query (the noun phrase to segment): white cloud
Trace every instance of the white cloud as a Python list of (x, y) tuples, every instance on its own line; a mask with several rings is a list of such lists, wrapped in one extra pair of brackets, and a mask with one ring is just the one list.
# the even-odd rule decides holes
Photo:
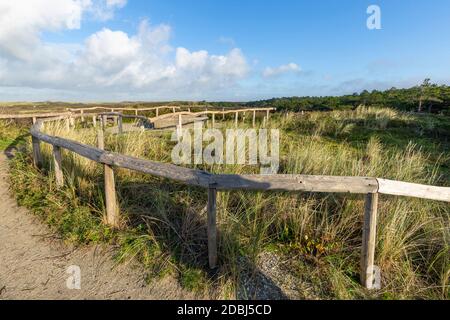
[(62, 31), (80, 28), (83, 15), (88, 14), (100, 5), (106, 8), (118, 8), (125, 5), (126, 1), (115, 0), (95, 2), (88, 0), (37, 0), (27, 3), (23, 0), (12, 2), (0, 0), (0, 87), (10, 87), (47, 88), (63, 92), (74, 91), (97, 94), (102, 93), (106, 97), (109, 92), (130, 94), (134, 92), (138, 94), (147, 93), (156, 97), (200, 96), (206, 96), (211, 92), (235, 86), (238, 80), (243, 78), (247, 75), (249, 67), (241, 50), (236, 48), (223, 55), (214, 55), (202, 50), (192, 52), (182, 47), (174, 49), (170, 44), (171, 28), (164, 24), (152, 26), (146, 21), (141, 22), (135, 34), (129, 34), (122, 31), (105, 28), (87, 37), (84, 42), (67, 44), (57, 43), (46, 43), (40, 38), (43, 31)]
[(120, 89), (169, 91), (174, 90), (194, 91), (202, 89), (215, 88), (225, 85), (233, 85), (235, 81), (245, 76), (248, 68), (245, 58), (239, 49), (234, 49), (225, 55), (211, 55), (205, 50), (191, 52), (187, 49), (181, 47), (174, 50), (169, 43), (171, 28), (166, 25), (150, 26), (146, 20), (140, 24), (137, 35), (130, 36), (122, 31), (115, 31), (104, 29), (90, 36), (86, 41), (85, 46), (75, 63), (77, 70), (84, 70), (77, 76), (91, 87), (116, 87)]
[(96, 0), (89, 8), (89, 12), (91, 12), (94, 16), (96, 18), (103, 21), (109, 20), (113, 18), (115, 10), (118, 9), (122, 8), (127, 4), (127, 0)]
[(268, 67), (262, 72), (263, 76), (267, 78), (277, 76), (291, 72), (298, 73), (302, 70), (301, 69), (297, 64), (293, 63), (288, 63), (290, 64), (283, 65), (276, 67)]
[(4, 0), (0, 0), (0, 55), (18, 59), (29, 60), (35, 53), (29, 48), (40, 45), (40, 33), (44, 31), (56, 31), (64, 29), (79, 29), (83, 11), (92, 4), (87, 0), (81, 0), (77, 1), (67, 0), (35, 0), (32, 2), (25, 0), (16, 0), (12, 1)]

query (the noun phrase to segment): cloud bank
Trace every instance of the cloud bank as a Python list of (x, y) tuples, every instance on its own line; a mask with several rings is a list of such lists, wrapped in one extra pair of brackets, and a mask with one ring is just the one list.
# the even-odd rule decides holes
[(171, 27), (165, 24), (151, 25), (147, 20), (143, 20), (134, 34), (128, 34), (122, 31), (105, 28), (88, 36), (83, 43), (67, 44), (49, 43), (42, 40), (42, 32), (59, 32), (80, 29), (83, 18), (89, 16), (103, 21), (112, 18), (115, 10), (127, 5), (125, 0), (104, 0), (100, 1), (82, 0), (18, 0), (12, 1), (0, 0), (0, 87), (13, 87), (48, 88), (60, 90), (76, 90), (82, 92), (124, 92), (151, 93), (155, 96), (178, 96), (184, 93), (192, 96), (234, 87), (240, 79), (247, 76), (249, 69), (245, 56), (239, 48), (233, 48), (227, 53), (220, 55), (211, 54), (204, 50), (192, 51), (183, 47), (174, 48), (170, 45)]

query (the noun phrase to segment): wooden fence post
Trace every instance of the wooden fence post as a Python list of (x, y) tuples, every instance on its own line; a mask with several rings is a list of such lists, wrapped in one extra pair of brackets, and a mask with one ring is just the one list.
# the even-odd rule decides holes
[(175, 107), (172, 107), (173, 114), (174, 113), (176, 113)]
[(96, 117), (96, 115), (94, 115), (93, 117), (92, 115), (93, 127), (95, 128), (97, 124)]
[(118, 208), (117, 204), (115, 184), (114, 173), (112, 166), (104, 164), (104, 174), (105, 192), (105, 196), (107, 219), (107, 224), (114, 228), (118, 228), (120, 224)]
[(80, 114), (81, 112), (81, 120), (83, 123), (85, 119), (84, 116), (84, 110), (81, 110)]
[(33, 136), (32, 135), (32, 139), (33, 157), (33, 162), (36, 168), (40, 168), (42, 165), (42, 156), (40, 146), (40, 140), (37, 138)]
[(123, 120), (122, 115), (119, 115), (118, 118), (118, 133), (121, 134), (123, 133)]
[(225, 110), (226, 109), (222, 108), (222, 120), (225, 120)]
[(378, 202), (378, 193), (370, 193), (366, 195), (365, 203), (365, 207), (363, 227), (362, 249), (361, 264), (361, 274), (360, 276), (361, 284), (368, 289), (372, 289), (374, 281), (374, 263), (376, 239), (377, 210)]
[(62, 168), (62, 163), (61, 148), (58, 146), (53, 145), (53, 156), (54, 168), (55, 174), (56, 184), (58, 188), (62, 187), (64, 184), (64, 180)]
[(216, 214), (216, 206), (217, 190), (213, 185), (208, 188), (208, 193), (207, 216), (207, 224), (208, 246), (208, 251), (209, 267), (212, 269), (216, 267), (217, 263), (217, 237)]
[(252, 123), (253, 127), (255, 127), (256, 113), (255, 109), (254, 111), (253, 109), (253, 114)]
[[(114, 172), (112, 166), (104, 164), (104, 174), (105, 192), (106, 214), (106, 223), (114, 228), (118, 228), (120, 225), (119, 213), (118, 208), (116, 196), (115, 183)], [(99, 129), (97, 138), (98, 148), (104, 150), (104, 137), (103, 130)]]
[(107, 124), (107, 117), (106, 115), (102, 115), (102, 129), (103, 131), (106, 130)]
[(135, 114), (137, 117), (138, 113), (138, 109), (135, 110)]
[(67, 118), (65, 120), (66, 131), (69, 131), (70, 129), (70, 120), (71, 119)]
[(97, 135), (97, 144), (98, 148), (104, 150), (104, 134), (102, 128), (100, 128), (99, 130), (98, 128)]
[(270, 116), (270, 112), (269, 108), (266, 112), (267, 124), (269, 122)]
[(215, 113), (212, 113), (212, 127), (214, 130), (215, 124)]
[(156, 117), (160, 116), (159, 115), (159, 109), (157, 106), (156, 111)]
[(235, 126), (237, 129), (238, 125), (238, 112), (236, 112), (235, 115)]
[(32, 120), (33, 126), (36, 122), (36, 117), (33, 117)]

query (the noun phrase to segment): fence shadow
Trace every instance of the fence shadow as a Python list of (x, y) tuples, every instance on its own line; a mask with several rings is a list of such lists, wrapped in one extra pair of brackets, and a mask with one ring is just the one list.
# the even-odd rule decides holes
[(4, 153), (8, 159), (10, 159), (14, 158), (15, 153), (19, 150), (19, 145), (24, 142), (26, 138), (30, 136), (29, 132), (28, 134), (24, 134), (19, 136), (15, 138), (13, 142), (11, 143), (5, 148)]

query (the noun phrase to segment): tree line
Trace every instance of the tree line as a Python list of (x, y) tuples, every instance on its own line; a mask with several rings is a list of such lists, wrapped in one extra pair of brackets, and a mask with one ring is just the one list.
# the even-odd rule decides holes
[[(360, 105), (380, 107), (389, 107), (411, 112), (423, 112), (445, 114), (450, 115), (450, 86), (433, 84), (429, 79), (425, 79), (422, 84), (410, 88), (400, 89), (394, 87), (385, 91), (373, 90), (370, 92), (366, 90), (348, 95), (336, 96), (321, 96), (317, 97), (311, 96), (274, 98), (265, 100), (246, 102), (241, 105), (248, 107), (275, 107), (279, 110), (292, 111), (315, 111), (320, 110), (324, 111), (346, 109), (353, 109)], [(223, 102), (216, 102), (211, 104), (222, 107), (235, 106), (237, 103)]]

